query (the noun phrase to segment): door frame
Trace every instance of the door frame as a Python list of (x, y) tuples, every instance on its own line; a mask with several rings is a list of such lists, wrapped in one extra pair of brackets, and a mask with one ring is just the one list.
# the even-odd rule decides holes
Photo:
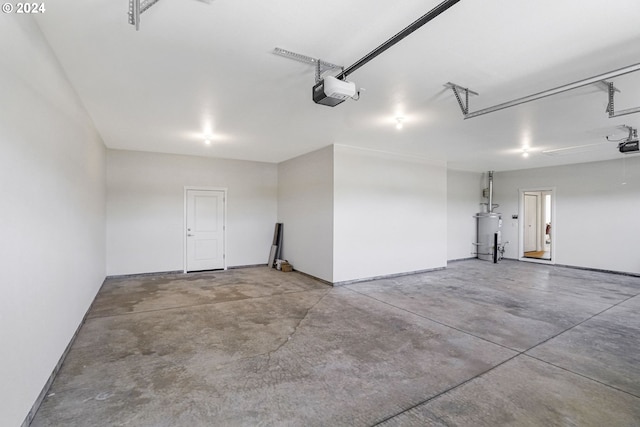
[(227, 193), (228, 189), (225, 187), (192, 186), (191, 186), (184, 186), (183, 196), (184, 200), (183, 209), (183, 226), (182, 230), (183, 236), (183, 273), (187, 274), (187, 203), (188, 205), (187, 196), (188, 190), (203, 191), (214, 191), (223, 192), (223, 252), (224, 250), (223, 259), (223, 270), (227, 270), (227, 261), (226, 257), (227, 249), (227, 240), (226, 236), (227, 224)]
[[(556, 187), (540, 186), (541, 187), (521, 188), (519, 190), (518, 239), (518, 260), (528, 262), (546, 264), (556, 264), (556, 250), (557, 246), (556, 231), (557, 227), (556, 208)], [(547, 260), (524, 257), (524, 221), (525, 217), (524, 206), (524, 196), (526, 192), (551, 192), (551, 219), (552, 223), (550, 239), (551, 239), (551, 260)]]

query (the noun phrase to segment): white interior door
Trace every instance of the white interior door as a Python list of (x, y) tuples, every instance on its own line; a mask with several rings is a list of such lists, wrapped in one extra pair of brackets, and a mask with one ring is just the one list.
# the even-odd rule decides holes
[(538, 195), (525, 194), (524, 197), (524, 252), (537, 251), (538, 231), (537, 233), (538, 225)]
[(186, 271), (197, 271), (219, 269), (225, 268), (224, 240), (225, 236), (224, 222), (225, 206), (225, 192), (216, 190), (187, 190), (186, 199)]

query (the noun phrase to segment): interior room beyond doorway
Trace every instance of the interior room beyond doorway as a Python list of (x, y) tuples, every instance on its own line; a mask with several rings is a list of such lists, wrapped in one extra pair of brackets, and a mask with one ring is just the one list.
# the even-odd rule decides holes
[(534, 260), (550, 262), (553, 260), (552, 254), (553, 236), (553, 189), (537, 189), (535, 190), (522, 190), (520, 203), (521, 207), (521, 231), (520, 235), (521, 239), (520, 256), (520, 260)]

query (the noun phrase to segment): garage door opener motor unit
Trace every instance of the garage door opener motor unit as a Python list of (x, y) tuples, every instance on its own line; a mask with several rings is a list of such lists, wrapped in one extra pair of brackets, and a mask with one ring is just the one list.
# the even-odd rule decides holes
[(620, 152), (625, 154), (636, 153), (640, 152), (640, 148), (639, 143), (637, 129), (627, 126), (629, 130), (629, 136), (623, 141), (619, 143), (618, 148)]
[(335, 106), (343, 102), (348, 98), (353, 98), (357, 92), (355, 83), (344, 80), (340, 80), (332, 76), (327, 76), (313, 87), (313, 99), (315, 103), (330, 106)]
[(620, 127), (628, 129), (628, 135), (626, 138), (618, 139), (612, 139), (608, 136), (606, 136), (607, 141), (614, 142), (618, 142), (617, 147), (620, 153), (627, 154), (637, 153), (640, 152), (640, 148), (637, 129), (627, 125), (623, 125)]

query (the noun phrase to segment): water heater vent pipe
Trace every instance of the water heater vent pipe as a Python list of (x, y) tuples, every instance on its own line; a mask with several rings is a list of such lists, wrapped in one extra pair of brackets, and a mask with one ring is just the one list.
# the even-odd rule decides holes
[(488, 202), (488, 212), (491, 213), (493, 212), (493, 171), (489, 171), (488, 174), (489, 187)]

